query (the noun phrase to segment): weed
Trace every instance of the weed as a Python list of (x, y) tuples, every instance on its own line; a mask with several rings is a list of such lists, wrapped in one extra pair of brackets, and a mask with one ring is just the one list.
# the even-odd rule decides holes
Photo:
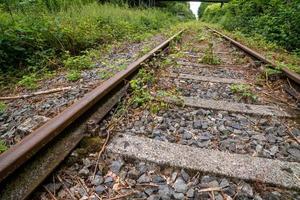
[(160, 110), (165, 109), (167, 109), (169, 105), (166, 103), (162, 101), (157, 101), (155, 102), (150, 102), (152, 103), (148, 106), (151, 108), (149, 108), (151, 113), (153, 114), (157, 114)]
[(125, 65), (121, 65), (116, 68), (121, 71), (126, 69), (128, 67)]
[(0, 114), (5, 112), (7, 106), (6, 105), (4, 102), (0, 102)]
[(245, 99), (248, 100), (246, 99), (250, 99), (254, 101), (258, 100), (256, 95), (252, 93), (251, 88), (249, 85), (241, 84), (232, 84), (230, 87), (230, 89), (232, 92), (237, 94), (241, 96), (241, 98)]
[(200, 34), (200, 35), (197, 36), (198, 43), (199, 42), (201, 42), (206, 40), (208, 38), (206, 37), (205, 36)]
[(220, 58), (215, 55), (213, 51), (213, 43), (210, 42), (208, 48), (205, 50), (203, 58), (201, 60), (202, 63), (215, 65), (220, 64)]
[(6, 151), (8, 148), (4, 141), (2, 140), (0, 140), (0, 154)]
[(66, 54), (66, 58), (63, 62), (65, 67), (69, 69), (76, 70), (80, 70), (93, 68), (93, 63), (91, 57), (87, 56), (89, 55), (73, 56), (73, 57), (68, 53)]
[(136, 78), (130, 81), (130, 86), (132, 90), (132, 97), (131, 104), (135, 105), (136, 106), (142, 106), (151, 101), (153, 98), (151, 95), (147, 86), (152, 83), (153, 83), (154, 80), (153, 73), (149, 72), (144, 69), (141, 69), (138, 74)]
[(283, 73), (279, 70), (266, 67), (264, 71), (266, 75), (267, 76), (271, 76), (280, 74)]
[(80, 79), (81, 77), (81, 73), (77, 70), (72, 70), (68, 72), (66, 76), (67, 80), (72, 81), (76, 81)]
[(102, 78), (104, 80), (109, 78), (113, 76), (115, 74), (112, 72), (107, 70), (105, 71), (100, 71), (97, 73), (101, 80)]
[(32, 75), (24, 75), (20, 81), (19, 80), (18, 84), (27, 88), (28, 89), (34, 89), (38, 87), (37, 80), (38, 82), (36, 75), (34, 74), (30, 74)]

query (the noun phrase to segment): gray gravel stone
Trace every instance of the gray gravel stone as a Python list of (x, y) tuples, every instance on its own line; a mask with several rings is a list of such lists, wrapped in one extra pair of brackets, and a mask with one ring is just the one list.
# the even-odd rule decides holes
[(241, 190), (245, 195), (249, 197), (253, 197), (254, 194), (253, 191), (252, 187), (248, 184), (246, 183), (244, 183), (241, 189)]
[(115, 173), (119, 173), (120, 169), (122, 168), (123, 164), (121, 161), (113, 161), (111, 165), (110, 166), (111, 171)]
[(143, 191), (149, 196), (151, 195), (158, 190), (157, 188), (147, 188)]
[(95, 188), (95, 192), (99, 195), (101, 195), (106, 189), (104, 186), (100, 185)]
[(180, 177), (178, 177), (175, 182), (174, 184), (174, 188), (176, 192), (180, 193), (184, 193), (186, 192), (188, 188), (187, 185), (184, 180)]
[(184, 199), (184, 194), (182, 193), (174, 193), (173, 195), (175, 199), (181, 200)]
[(88, 169), (86, 167), (82, 168), (79, 172), (79, 175), (84, 176), (88, 176), (89, 174), (89, 169)]
[(206, 175), (207, 176), (203, 176), (201, 179), (201, 184), (207, 184), (212, 181), (215, 180), (211, 177)]
[(138, 179), (140, 175), (140, 172), (134, 168), (135, 169), (131, 169), (127, 174), (128, 178), (133, 179)]
[(214, 180), (208, 183), (209, 187), (219, 187), (219, 185), (218, 181)]
[(190, 188), (187, 192), (187, 197), (192, 198), (193, 198), (195, 194), (195, 190), (192, 188)]
[(93, 179), (91, 183), (96, 186), (97, 186), (103, 183), (104, 182), (104, 178), (102, 176), (96, 175), (95, 176), (94, 181)]
[(188, 133), (186, 130), (182, 137), (183, 139), (188, 140), (192, 139), (192, 135), (189, 131)]
[(173, 193), (172, 189), (167, 185), (162, 185), (160, 186), (159, 187), (159, 192), (158, 190), (159, 197), (163, 200), (169, 200), (171, 197)]
[(296, 147), (292, 146), (293, 147), (290, 147), (287, 151), (291, 156), (298, 160), (300, 160), (300, 149)]
[(45, 187), (50, 191), (53, 193), (57, 193), (57, 191), (61, 188), (62, 184), (61, 183), (57, 183), (53, 184), (55, 183), (49, 183), (51, 184), (47, 184)]
[(186, 170), (182, 169), (181, 172), (180, 172), (182, 177), (185, 182), (188, 182), (190, 178), (189, 174), (184, 171)]
[(166, 180), (162, 177), (157, 175), (153, 177), (153, 182), (158, 184), (159, 183), (164, 183), (165, 181)]
[(151, 179), (147, 174), (144, 174), (138, 178), (137, 182), (140, 183), (148, 183), (152, 180)]
[(152, 195), (148, 197), (147, 200), (160, 200), (160, 199), (159, 195)]
[(221, 194), (218, 194), (215, 196), (215, 200), (223, 200), (223, 198)]
[(113, 182), (113, 178), (111, 176), (107, 176), (109, 177), (106, 177), (104, 182), (105, 184), (109, 184)]
[(229, 186), (229, 183), (227, 179), (222, 179), (220, 183), (220, 187), (225, 188)]
[(196, 129), (201, 129), (202, 125), (201, 121), (197, 120), (193, 122), (193, 127)]

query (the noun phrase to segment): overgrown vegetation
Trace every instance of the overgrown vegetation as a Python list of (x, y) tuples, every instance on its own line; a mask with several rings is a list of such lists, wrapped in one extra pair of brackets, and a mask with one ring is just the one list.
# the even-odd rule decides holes
[(6, 108), (6, 104), (5, 103), (0, 101), (0, 114), (5, 112)]
[(4, 141), (2, 140), (0, 140), (0, 154), (6, 151), (8, 148)]
[(206, 3), (202, 4), (199, 13), (203, 21), (221, 24), (225, 29), (232, 31), (238, 30), (247, 35), (247, 36), (260, 35), (267, 40), (275, 43), (286, 48), (288, 50), (297, 52), (299, 55), (300, 49), (300, 11), (299, 13), (300, 5), (300, 1), (271, 0), (257, 0), (253, 1), (243, 0), (232, 0), (221, 8), (219, 4), (213, 4), (208, 6)]
[(67, 80), (72, 81), (76, 81), (80, 79), (81, 78), (81, 74), (80, 71), (79, 71), (75, 69), (74, 70), (70, 70), (67, 74), (66, 76)]
[(38, 82), (36, 74), (32, 74), (28, 75), (24, 75), (20, 81), (17, 83), (22, 86), (23, 86), (28, 89), (33, 89), (37, 88), (38, 84), (37, 85), (37, 80)]
[(214, 65), (220, 64), (220, 59), (213, 51), (213, 44), (214, 43), (210, 42), (209, 41), (208, 46), (205, 50), (204, 55), (201, 60), (202, 63)]
[(131, 104), (135, 105), (136, 106), (142, 106), (149, 102), (151, 99), (152, 101), (152, 97), (149, 90), (148, 85), (153, 83), (154, 81), (153, 71), (151, 72), (144, 70), (146, 69), (141, 69), (138, 74), (136, 78), (130, 81), (130, 86), (132, 90), (132, 99)]
[[(182, 4), (170, 4), (166, 5), (161, 8), (129, 8), (125, 1), (120, 4), (101, 4), (94, 0), (26, 0), (18, 1), (12, 0), (8, 1), (0, 0), (0, 70), (1, 78), (0, 83), (5, 84), (8, 77), (17, 77), (14, 81), (19, 81), (25, 75), (25, 80), (21, 80), (20, 85), (28, 85), (30, 89), (36, 87), (31, 78), (33, 75), (40, 77), (47, 71), (55, 70), (60, 67), (66, 66), (70, 70), (80, 70), (86, 68), (92, 67), (92, 58), (94, 57), (85, 51), (94, 48), (100, 48), (105, 45), (121, 41), (140, 41), (163, 28), (166, 28), (190, 17), (186, 9), (188, 5)], [(186, 15), (179, 15), (181, 10)], [(74, 80), (73, 76), (69, 75), (70, 79)], [(75, 71), (69, 72), (74, 75)]]
[(256, 101), (257, 100), (257, 96), (253, 93), (250, 86), (245, 84), (232, 84), (230, 87), (230, 88), (232, 92), (237, 94), (239, 95), (241, 99), (248, 100)]

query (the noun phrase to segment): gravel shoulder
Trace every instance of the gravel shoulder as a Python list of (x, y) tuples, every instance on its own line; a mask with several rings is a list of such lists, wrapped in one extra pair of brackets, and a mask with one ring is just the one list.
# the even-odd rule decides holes
[[(55, 76), (40, 82), (37, 91), (44, 91), (55, 88), (70, 87), (71, 89), (55, 93), (36, 96), (28, 98), (22, 98), (11, 100), (5, 102), (6, 107), (3, 113), (0, 112), (0, 139), (9, 147), (19, 142), (24, 137), (61, 112), (104, 81), (116, 73), (122, 70), (130, 63), (140, 56), (142, 51), (153, 48), (160, 43), (165, 40), (167, 36), (159, 34), (154, 36), (146, 41), (138, 43), (129, 43), (117, 44), (104, 54), (99, 51), (101, 55), (101, 60), (95, 60), (95, 66), (93, 69), (81, 71), (81, 79), (75, 82), (68, 81), (66, 77), (66, 71), (57, 72)], [(34, 92), (33, 90), (28, 90), (25, 88), (18, 88), (13, 91), (1, 91), (2, 95), (12, 96), (16, 94), (30, 94)], [(103, 74), (107, 74), (104, 77)]]

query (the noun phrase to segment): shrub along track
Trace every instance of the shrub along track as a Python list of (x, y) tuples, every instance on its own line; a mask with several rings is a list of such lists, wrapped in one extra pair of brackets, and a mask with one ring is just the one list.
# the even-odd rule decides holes
[[(275, 77), (274, 82), (256, 79), (261, 74), (257, 68), (263, 66), (222, 39), (201, 28), (185, 31), (182, 41), (172, 48), (173, 54), (160, 58), (155, 58), (130, 82), (131, 92), (110, 115), (100, 122), (100, 128), (96, 125), (113, 106), (126, 93), (127, 81), (138, 69), (139, 64), (155, 53), (168, 45), (172, 38), (112, 78), (74, 105), (33, 133), (18, 146), (1, 155), (1, 178), (11, 174), (2, 184), (1, 199), (23, 199), (31, 190), (29, 183), (36, 187), (84, 136), (82, 132), (89, 130), (95, 134), (111, 139), (108, 144), (107, 151), (93, 149), (82, 155), (82, 148), (76, 149), (68, 158), (65, 165), (52, 175), (53, 179), (47, 181), (44, 187), (47, 192), (38, 191), (33, 197), (44, 199), (134, 199), (277, 199), (299, 199), (300, 178), (300, 149), (296, 137), (300, 135), (297, 122), (293, 119), (298, 103), (282, 90), (283, 85), (287, 85), (286, 81)], [(29, 156), (40, 150), (46, 142), (52, 146), (73, 139), (73, 143), (61, 145), (67, 150), (57, 149), (53, 153), (44, 149), (43, 153), (55, 155), (46, 161), (39, 161), (50, 168), (43, 172), (35, 167), (29, 168), (30, 177), (13, 173), (12, 166), (18, 167), (23, 165)], [(46, 136), (31, 148), (27, 145), (38, 135)], [(15, 186), (17, 181), (21, 185), (20, 189), (12, 191), (7, 187)], [(71, 122), (82, 125), (68, 127)], [(39, 152), (31, 160), (42, 157)], [(19, 182), (23, 176), (27, 183)], [(27, 173), (18, 168), (16, 172)], [(48, 160), (55, 160), (54, 164)]]

